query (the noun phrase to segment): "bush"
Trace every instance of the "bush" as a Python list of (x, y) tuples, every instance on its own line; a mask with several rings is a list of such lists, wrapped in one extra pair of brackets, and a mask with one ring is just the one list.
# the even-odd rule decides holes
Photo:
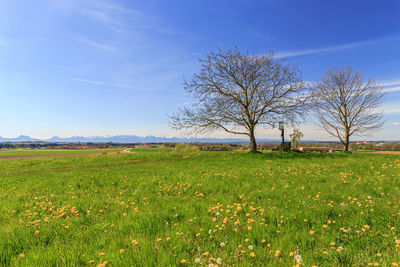
[(168, 146), (162, 145), (159, 151), (163, 153), (169, 152), (170, 150), (170, 148)]
[(233, 151), (234, 149), (234, 145), (228, 144), (204, 144), (200, 145), (200, 150), (203, 151)]
[(199, 151), (199, 148), (196, 146), (183, 143), (177, 143), (175, 147), (175, 151), (179, 153), (188, 152), (195, 152)]

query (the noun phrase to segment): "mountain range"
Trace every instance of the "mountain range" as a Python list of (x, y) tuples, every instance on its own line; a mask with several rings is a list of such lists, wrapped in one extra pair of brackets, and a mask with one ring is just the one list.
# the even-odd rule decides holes
[[(188, 138), (168, 137), (164, 137), (148, 136), (142, 137), (134, 135), (121, 135), (106, 137), (100, 136), (82, 137), (84, 136), (63, 137), (59, 137), (55, 136), (48, 139), (40, 139), (32, 138), (25, 135), (21, 135), (15, 138), (5, 138), (0, 136), (0, 142), (43, 142), (66, 143), (64, 142), (73, 143), (79, 142), (86, 143), (104, 143), (108, 142), (119, 143), (155, 143), (178, 142), (188, 142), (229, 143), (239, 143), (248, 142), (248, 139), (232, 138)], [(276, 139), (258, 139), (257, 142), (280, 142), (280, 140)]]

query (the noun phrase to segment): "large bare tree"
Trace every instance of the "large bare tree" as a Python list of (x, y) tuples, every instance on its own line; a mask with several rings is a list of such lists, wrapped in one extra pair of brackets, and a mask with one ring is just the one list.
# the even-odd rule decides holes
[(272, 52), (263, 55), (242, 53), (236, 48), (226, 51), (218, 50), (207, 55), (204, 60), (200, 60), (201, 68), (189, 81), (185, 80), (184, 89), (189, 96), (193, 98), (194, 102), (186, 107), (180, 108), (178, 112), (170, 115), (172, 128), (184, 130), (191, 134), (197, 134), (221, 129), (232, 134), (248, 135), (250, 142), (250, 151), (257, 151), (255, 131), (257, 125), (268, 125), (274, 127), (279, 120), (294, 122), (301, 114), (307, 99), (304, 84), (301, 79), (301, 75), (298, 69), (275, 59)]
[(368, 134), (382, 127), (384, 123), (383, 114), (376, 109), (381, 105), (384, 94), (383, 88), (370, 78), (367, 79), (359, 72), (350, 67), (346, 66), (328, 70), (320, 81), (314, 83), (315, 108), (318, 125), (324, 129), (332, 136), (338, 138), (344, 146), (345, 151), (349, 151), (349, 141), (351, 136), (358, 135), (358, 136)]

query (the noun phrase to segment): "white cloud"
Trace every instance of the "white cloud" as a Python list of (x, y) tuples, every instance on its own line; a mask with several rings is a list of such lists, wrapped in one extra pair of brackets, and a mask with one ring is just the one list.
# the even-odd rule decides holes
[(383, 113), (387, 115), (388, 114), (400, 113), (400, 105), (395, 103), (384, 103), (380, 109), (378, 110), (383, 111)]
[(386, 80), (378, 82), (384, 86), (384, 92), (393, 92), (400, 91), (400, 80), (390, 79), (392, 80)]
[(343, 50), (365, 46), (392, 40), (400, 39), (400, 37), (392, 37), (390, 38), (385, 38), (370, 40), (363, 41), (346, 44), (327, 47), (310, 49), (300, 50), (288, 51), (277, 53), (276, 53), (275, 57), (278, 58), (282, 58), (300, 56), (315, 54), (320, 53), (336, 51)]
[(133, 88), (122, 84), (116, 83), (110, 83), (94, 80), (85, 79), (79, 78), (74, 78), (71, 80), (78, 82), (86, 83), (91, 84), (102, 86), (108, 86), (124, 88), (128, 89), (132, 89)]
[(394, 122), (393, 121), (393, 125), (398, 126), (400, 125), (400, 122), (396, 122), (398, 121)]
[(5, 46), (3, 47), (9, 46), (9, 42), (8, 38), (7, 38), (4, 36), (0, 35), (0, 46)]
[(104, 85), (105, 83), (98, 81), (85, 79), (77, 78), (73, 78), (75, 79), (71, 79), (74, 81), (86, 83), (98, 85)]
[(95, 48), (106, 51), (115, 53), (120, 51), (119, 50), (119, 49), (109, 45), (102, 43), (93, 41), (85, 37), (81, 36), (69, 36), (72, 38), (82, 43)]

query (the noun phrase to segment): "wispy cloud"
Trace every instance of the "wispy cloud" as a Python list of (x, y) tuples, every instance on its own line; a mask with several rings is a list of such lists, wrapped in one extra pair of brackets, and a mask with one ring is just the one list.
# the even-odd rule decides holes
[(9, 46), (9, 43), (8, 38), (7, 38), (4, 36), (0, 35), (0, 46)]
[(383, 106), (385, 107), (380, 108), (379, 110), (383, 111), (383, 113), (387, 115), (390, 114), (400, 113), (400, 108), (398, 104), (394, 103), (387, 103)]
[(73, 81), (86, 83), (98, 85), (103, 85), (106, 83), (102, 82), (93, 80), (84, 79), (80, 78), (75, 78), (71, 80), (73, 80)]
[(369, 40), (351, 43), (345, 44), (326, 47), (309, 49), (301, 50), (287, 51), (276, 53), (276, 58), (283, 58), (308, 55), (328, 52), (332, 52), (341, 50), (345, 50), (374, 44), (388, 41), (400, 39), (400, 36), (395, 36), (397, 37), (384, 38)]
[(383, 85), (384, 89), (384, 92), (393, 92), (400, 91), (400, 79), (398, 80), (392, 80), (380, 81), (379, 83)]
[(398, 126), (400, 125), (400, 122), (396, 121), (397, 122), (393, 122), (393, 125)]
[(384, 90), (382, 91), (387, 92), (395, 92), (400, 91), (400, 84), (399, 86), (384, 88)]
[(117, 83), (111, 83), (100, 81), (87, 79), (79, 78), (73, 78), (72, 80), (76, 82), (80, 82), (85, 83), (92, 84), (100, 86), (107, 86), (118, 87), (128, 89), (132, 89), (132, 87), (129, 87), (129, 86)]
[(121, 5), (118, 5), (114, 3), (110, 3), (106, 1), (93, 1), (89, 3), (89, 7), (82, 7), (77, 10), (84, 15), (105, 25), (113, 30), (117, 32), (124, 31), (126, 27), (125, 22), (126, 19), (135, 19), (139, 18), (142, 14), (140, 11), (132, 9), (127, 8)]
[(107, 44), (102, 43), (93, 41), (85, 37), (81, 36), (69, 36), (72, 38), (86, 45), (102, 50), (115, 53), (120, 51), (119, 50), (119, 49), (114, 47)]
[(101, 1), (97, 0), (93, 2), (94, 5), (103, 10), (109, 10), (121, 13), (137, 16), (141, 15), (141, 12), (135, 9), (126, 8), (126, 7), (105, 1)]

